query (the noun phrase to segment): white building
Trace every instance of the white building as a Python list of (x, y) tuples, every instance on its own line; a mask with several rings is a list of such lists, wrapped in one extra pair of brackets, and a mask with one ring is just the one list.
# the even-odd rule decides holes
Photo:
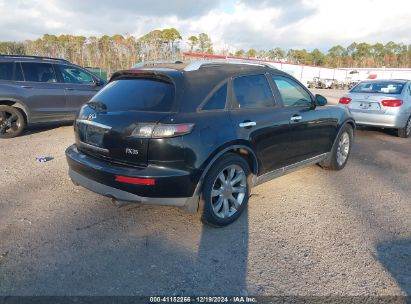
[(275, 67), (292, 75), (306, 85), (308, 81), (312, 81), (314, 77), (318, 77), (322, 79), (335, 79), (342, 82), (348, 82), (352, 80), (381, 79), (411, 79), (411, 68), (331, 68), (285, 63), (266, 60), (262, 60), (250, 58), (245, 58), (233, 56), (216, 55), (185, 52), (183, 55), (184, 59), (203, 59), (207, 60), (218, 59), (241, 59), (261, 61), (269, 63)]

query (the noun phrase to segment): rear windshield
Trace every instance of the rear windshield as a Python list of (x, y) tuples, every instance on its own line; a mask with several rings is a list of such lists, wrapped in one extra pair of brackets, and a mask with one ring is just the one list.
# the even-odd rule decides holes
[(382, 81), (378, 82), (362, 82), (360, 83), (351, 90), (351, 92), (358, 93), (373, 93), (394, 94), (401, 94), (401, 93), (403, 89), (404, 85), (403, 83), (387, 81)]
[(172, 108), (174, 97), (174, 85), (163, 81), (152, 79), (124, 79), (112, 81), (108, 84), (91, 99), (91, 102), (97, 102), (103, 104), (107, 111), (135, 110), (140, 111), (163, 112), (169, 112)]

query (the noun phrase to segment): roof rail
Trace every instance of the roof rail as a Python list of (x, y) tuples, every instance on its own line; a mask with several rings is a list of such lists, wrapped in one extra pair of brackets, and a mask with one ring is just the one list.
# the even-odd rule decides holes
[(192, 62), (183, 69), (186, 71), (192, 71), (200, 69), (203, 65), (214, 64), (224, 63), (227, 64), (243, 64), (248, 65), (261, 66), (275, 69), (274, 65), (268, 62), (254, 60), (238, 59), (228, 58), (226, 59), (218, 59), (206, 60), (194, 61)]
[(156, 65), (165, 64), (181, 64), (184, 62), (180, 61), (142, 61), (144, 62), (140, 62), (134, 65), (133, 68), (142, 68), (146, 66)]
[(56, 61), (65, 62), (69, 63), (69, 61), (61, 58), (56, 58), (43, 56), (27, 55), (14, 55), (0, 54), (0, 59), (1, 57), (10, 58), (18, 58), (35, 59), (45, 60)]

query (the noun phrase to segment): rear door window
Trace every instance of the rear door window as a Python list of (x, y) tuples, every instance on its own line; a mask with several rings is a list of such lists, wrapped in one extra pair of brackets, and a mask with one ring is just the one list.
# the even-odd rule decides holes
[(203, 107), (202, 110), (221, 110), (225, 109), (227, 96), (227, 84), (224, 84), (208, 99), (206, 103)]
[(13, 76), (13, 62), (0, 62), (0, 80), (12, 80)]
[(140, 111), (165, 112), (171, 111), (174, 100), (175, 89), (173, 84), (167, 82), (154, 79), (124, 79), (112, 81), (108, 84), (91, 99), (91, 102), (97, 102), (102, 104), (109, 111), (135, 110)]
[(64, 83), (79, 84), (93, 84), (94, 80), (92, 76), (78, 68), (70, 66), (60, 65), (55, 65), (62, 78), (64, 82)]
[(233, 83), (235, 108), (243, 109), (246, 108), (262, 108), (273, 107), (275, 104), (273, 95), (267, 79), (265, 75), (254, 75), (250, 76), (245, 76), (239, 77), (234, 79)]
[(37, 82), (52, 83), (56, 83), (57, 79), (52, 64), (42, 63), (22, 62), (21, 64), (23, 69), (24, 75), (26, 81)]

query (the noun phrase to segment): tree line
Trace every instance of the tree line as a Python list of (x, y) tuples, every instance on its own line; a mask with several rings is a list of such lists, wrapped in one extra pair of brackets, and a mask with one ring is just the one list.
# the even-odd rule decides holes
[(311, 51), (292, 49), (286, 51), (278, 47), (270, 50), (258, 50), (252, 49), (246, 50), (238, 50), (234, 55), (242, 57), (248, 57), (278, 61), (282, 61), (291, 63), (312, 65), (316, 66), (339, 67), (378, 67), (407, 68), (411, 67), (411, 45), (406, 45), (402, 43), (389, 42), (385, 44), (380, 43), (370, 44), (364, 42), (358, 43), (353, 42), (346, 48), (340, 45), (334, 46), (324, 53), (317, 48)]
[[(34, 40), (27, 40), (23, 42), (0, 42), (0, 54), (36, 55), (63, 58), (82, 66), (100, 67), (107, 70), (109, 74), (117, 70), (128, 68), (141, 61), (170, 60), (181, 60), (184, 42), (187, 47), (184, 49), (194, 52), (214, 54), (214, 47), (211, 38), (205, 33), (201, 33), (197, 36), (191, 36), (184, 41), (182, 35), (174, 28), (160, 30), (154, 30), (140, 37), (133, 36), (129, 34), (97, 37), (93, 36), (88, 37), (71, 35), (54, 35), (46, 34), (41, 38)], [(277, 61), (319, 66), (338, 67), (411, 67), (411, 45), (406, 45), (402, 43), (389, 42), (385, 44), (379, 43), (373, 44), (353, 42), (347, 48), (340, 45), (334, 46), (324, 53), (317, 48), (311, 51), (294, 49), (285, 50), (279, 47), (266, 50), (257, 50), (252, 48), (247, 50), (241, 49), (231, 53), (228, 49), (216, 51), (220, 54)]]
[[(174, 28), (159, 30), (154, 30), (140, 37), (136, 37), (129, 34), (97, 37), (93, 36), (89, 37), (70, 35), (61, 35), (59, 36), (47, 34), (36, 40), (27, 40), (23, 42), (0, 42), (0, 54), (32, 55), (53, 57), (66, 59), (81, 66), (100, 67), (106, 70), (110, 74), (117, 70), (129, 68), (138, 62), (145, 61), (170, 60), (177, 60), (182, 59), (182, 54), (181, 47), (183, 40), (181, 34)], [(201, 33), (197, 36), (191, 36), (188, 41), (191, 45), (191, 49), (197, 52), (213, 53), (211, 38), (206, 33)]]

